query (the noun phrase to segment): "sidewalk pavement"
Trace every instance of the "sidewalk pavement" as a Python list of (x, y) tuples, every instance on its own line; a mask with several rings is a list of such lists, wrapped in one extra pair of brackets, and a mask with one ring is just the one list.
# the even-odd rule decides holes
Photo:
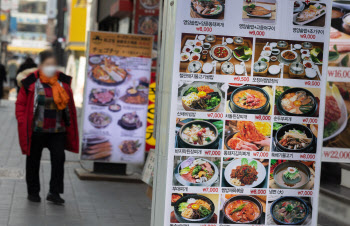
[(26, 183), (24, 179), (25, 173), (25, 156), (22, 156), (18, 142), (17, 125), (14, 112), (15, 109), (13, 101), (6, 101), (2, 100), (0, 107), (0, 226), (99, 226), (97, 225), (106, 226), (114, 225), (123, 226), (150, 226), (151, 202), (146, 195), (146, 185), (142, 184), (134, 183), (104, 182), (100, 181), (82, 181), (74, 174), (74, 169), (81, 167), (78, 160), (78, 155), (67, 152), (67, 160), (65, 166), (65, 192), (62, 197), (66, 200), (65, 206), (59, 206), (47, 203), (45, 199), (47, 194), (50, 177), (50, 171), (49, 151), (44, 149), (40, 173), (41, 181), (41, 192), (42, 202), (38, 204), (27, 201)]

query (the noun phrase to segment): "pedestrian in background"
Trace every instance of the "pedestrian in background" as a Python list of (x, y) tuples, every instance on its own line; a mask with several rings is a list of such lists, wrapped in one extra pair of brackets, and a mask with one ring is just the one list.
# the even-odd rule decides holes
[(25, 61), (22, 63), (17, 71), (15, 79), (16, 80), (15, 82), (17, 89), (17, 93), (19, 92), (21, 85), (21, 81), (26, 78), (26, 77), (32, 73), (37, 70), (37, 65), (32, 58), (28, 57), (27, 57)]
[(19, 60), (17, 56), (12, 56), (10, 60), (7, 61), (7, 67), (8, 77), (10, 81), (10, 85), (9, 83), (10, 88), (14, 87), (16, 86), (16, 82), (15, 80), (17, 75), (18, 67), (19, 64), (18, 63)]
[(70, 85), (72, 78), (57, 70), (57, 63), (54, 53), (48, 50), (40, 53), (40, 62), (39, 69), (30, 75), (22, 81), (22, 87), (18, 95), (16, 105), (16, 116), (18, 123), (19, 140), (21, 148), (23, 154), (27, 155), (26, 164), (26, 178), (28, 194), (28, 200), (35, 202), (42, 201), (39, 195), (40, 189), (40, 182), (39, 177), (40, 163), (42, 151), (45, 147), (50, 150), (51, 162), (51, 173), (50, 188), (46, 199), (57, 204), (62, 204), (66, 201), (59, 196), (63, 193), (64, 183), (63, 185), (64, 175), (65, 149), (77, 153), (79, 144), (76, 110)]
[(4, 94), (3, 83), (6, 82), (7, 82), (6, 73), (5, 67), (4, 65), (0, 63), (0, 105), (1, 103), (1, 99), (2, 99)]

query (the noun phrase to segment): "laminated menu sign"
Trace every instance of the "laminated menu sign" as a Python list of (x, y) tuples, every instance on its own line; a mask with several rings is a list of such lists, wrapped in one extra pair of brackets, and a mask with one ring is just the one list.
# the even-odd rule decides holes
[(333, 5), (331, 21), (331, 33), (330, 37), (328, 79), (326, 93), (326, 102), (324, 128), (323, 161), (330, 162), (350, 162), (350, 142), (349, 138), (350, 132), (349, 116), (350, 112), (350, 34), (350, 6), (349, 2), (335, 1)]
[(89, 32), (89, 39), (87, 65), (87, 77), (85, 85), (82, 147), (81, 156), (81, 160), (91, 160), (104, 162), (135, 163), (143, 163), (144, 160), (148, 105), (148, 98), (151, 68), (151, 57), (153, 41), (153, 37), (144, 35), (130, 35), (102, 32)]
[(176, 19), (172, 84), (170, 110), (170, 122), (166, 196), (165, 200), (166, 212), (164, 225), (178, 226), (183, 225), (288, 225), (317, 225), (318, 194), (320, 185), (320, 173), (324, 115), (329, 47), (330, 24), (332, 0), (309, 1), (277, 0), (182, 0), (176, 2)]

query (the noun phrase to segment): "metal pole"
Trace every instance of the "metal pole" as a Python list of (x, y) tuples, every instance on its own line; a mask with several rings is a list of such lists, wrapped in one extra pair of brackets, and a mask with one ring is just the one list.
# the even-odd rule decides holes
[(57, 38), (54, 44), (56, 55), (57, 53), (57, 58), (59, 66), (64, 66), (64, 51), (62, 48), (62, 42), (61, 42), (57, 39), (62, 39), (64, 36), (64, 18), (66, 7), (66, 0), (58, 0), (57, 3), (57, 10), (58, 8), (57, 15), (57, 23), (56, 32)]
[(160, 66), (158, 75), (157, 96), (157, 113), (156, 138), (157, 142), (156, 147), (157, 160), (155, 166), (155, 171), (153, 187), (151, 226), (164, 225), (165, 215), (167, 213), (165, 200), (166, 198), (168, 162), (167, 150), (169, 150), (169, 138), (168, 133), (170, 125), (170, 108), (168, 107), (171, 100), (172, 80), (174, 48), (175, 31), (176, 17), (177, 2), (183, 0), (164, 0), (164, 4), (162, 8), (162, 41), (160, 51), (159, 64)]
[[(0, 48), (1, 46), (2, 34), (2, 22), (1, 18), (2, 12), (2, 0), (0, 0)], [(1, 48), (0, 49), (1, 51)]]
[(2, 12), (2, 0), (0, 0), (0, 63), (4, 62), (2, 60), (2, 54), (3, 56), (2, 51), (2, 46), (3, 48), (2, 43), (2, 22), (1, 18)]
[[(0, 16), (1, 18), (2, 12), (2, 0), (0, 0)], [(2, 29), (2, 22), (0, 18), (0, 29), (1, 31)]]

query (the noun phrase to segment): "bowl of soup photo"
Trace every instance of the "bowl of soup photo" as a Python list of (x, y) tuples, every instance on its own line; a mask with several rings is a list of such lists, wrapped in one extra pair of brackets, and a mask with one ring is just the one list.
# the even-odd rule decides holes
[(307, 127), (303, 125), (299, 124), (288, 124), (283, 126), (276, 132), (274, 139), (275, 139), (275, 141), (277, 150), (275, 151), (286, 152), (309, 153), (313, 151), (315, 151), (314, 148), (315, 141), (316, 139), (314, 135), (311, 130)]
[(316, 112), (318, 105), (318, 104), (314, 95), (308, 90), (301, 88), (292, 88), (287, 90), (279, 96), (279, 97), (276, 104), (277, 108), (277, 109), (282, 115), (293, 116), (313, 116)]
[(230, 101), (229, 108), (230, 106), (232, 112), (235, 113), (258, 114), (266, 114), (269, 112), (270, 108), (270, 100), (269, 96), (265, 90), (259, 87), (253, 86), (245, 86), (243, 87), (237, 88), (236, 90), (232, 92), (230, 99)]
[(279, 225), (300, 225), (304, 223), (308, 216), (310, 212), (309, 208), (307, 204), (304, 200), (297, 197), (290, 197), (286, 196), (288, 197), (282, 197), (274, 201), (271, 206), (270, 211), (272, 217), (275, 223)]
[(311, 178), (311, 172), (309, 168), (304, 163), (295, 161), (288, 161), (280, 164), (274, 169), (273, 176), (275, 183), (279, 188), (284, 189), (301, 189), (305, 188), (308, 183), (310, 182)]
[(256, 198), (249, 196), (234, 196), (226, 201), (224, 204), (223, 209), (225, 219), (230, 223), (235, 224), (257, 224), (261, 223), (259, 221), (263, 212), (263, 208), (261, 203)]
[(186, 123), (182, 126), (178, 134), (179, 134), (179, 148), (201, 148), (205, 149), (216, 148), (219, 146), (219, 137), (217, 128), (211, 123), (207, 121), (197, 120)]
[(337, 19), (342, 19), (342, 18), (345, 14), (343, 9), (336, 7), (332, 7), (332, 20)]

